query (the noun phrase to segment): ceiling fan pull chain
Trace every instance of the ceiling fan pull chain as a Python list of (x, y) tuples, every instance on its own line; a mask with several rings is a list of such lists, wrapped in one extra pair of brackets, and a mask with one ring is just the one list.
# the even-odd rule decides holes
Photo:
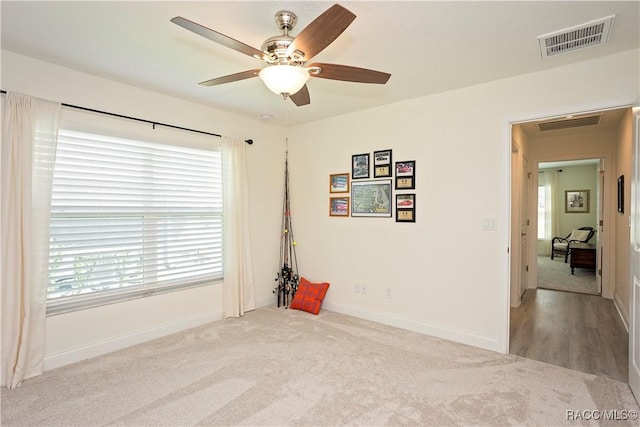
[(288, 158), (288, 127), (289, 111), (289, 107), (290, 107), (288, 102), (286, 102), (286, 97), (283, 98), (284, 102), (285, 114), (285, 129), (284, 127), (285, 135), (285, 157)]

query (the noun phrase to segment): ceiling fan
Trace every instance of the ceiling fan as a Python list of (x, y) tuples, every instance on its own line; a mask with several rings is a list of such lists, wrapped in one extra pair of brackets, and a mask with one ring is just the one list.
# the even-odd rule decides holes
[(311, 103), (306, 81), (311, 77), (352, 82), (382, 84), (386, 83), (391, 75), (380, 71), (343, 65), (323, 63), (309, 63), (310, 59), (319, 53), (335, 40), (351, 23), (355, 19), (356, 15), (336, 3), (319, 16), (299, 33), (295, 38), (288, 34), (294, 27), (297, 21), (295, 13), (284, 10), (277, 12), (275, 16), (276, 23), (282, 34), (271, 37), (265, 40), (260, 50), (252, 47), (225, 35), (180, 16), (174, 17), (171, 22), (210, 40), (242, 53), (263, 61), (267, 64), (266, 68), (249, 70), (201, 82), (200, 85), (211, 86), (233, 82), (259, 76), (271, 91), (284, 97), (289, 97), (298, 107)]

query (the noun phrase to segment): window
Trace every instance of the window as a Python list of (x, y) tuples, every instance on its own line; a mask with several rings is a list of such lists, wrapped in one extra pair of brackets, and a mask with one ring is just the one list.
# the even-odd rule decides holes
[(199, 285), (222, 279), (223, 270), (222, 225), (222, 172), (220, 152), (147, 142), (65, 130), (60, 130), (53, 179), (47, 299), (49, 314), (136, 297), (150, 295), (154, 292)]
[(545, 221), (546, 215), (546, 186), (538, 186), (538, 205), (537, 203), (538, 210), (538, 225), (537, 234), (538, 240), (544, 240), (546, 227)]

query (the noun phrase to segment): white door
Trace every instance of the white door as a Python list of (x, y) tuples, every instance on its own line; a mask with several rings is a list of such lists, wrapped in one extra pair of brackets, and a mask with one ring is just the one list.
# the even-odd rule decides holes
[(520, 210), (521, 214), (520, 219), (521, 248), (520, 257), (521, 272), (520, 283), (520, 296), (521, 298), (528, 286), (528, 239), (527, 239), (529, 228), (529, 212), (528, 207), (530, 180), (528, 170), (528, 159), (523, 156), (522, 163), (521, 193), (520, 206)]
[(634, 137), (632, 155), (631, 199), (630, 203), (631, 241), (630, 259), (631, 270), (630, 315), (629, 352), (629, 384), (637, 400), (640, 401), (640, 162), (638, 158), (640, 154), (640, 108), (636, 107), (634, 111)]
[(602, 260), (604, 252), (603, 247), (604, 238), (601, 238), (603, 232), (604, 204), (605, 189), (604, 180), (604, 159), (600, 159), (598, 166), (597, 177), (598, 181), (596, 189), (597, 193), (597, 215), (596, 219), (597, 223), (596, 230), (597, 230), (595, 242), (596, 246), (596, 279), (597, 293), (602, 295), (602, 270), (603, 272)]
[(511, 173), (511, 234), (510, 257), (510, 303), (511, 307), (518, 307), (521, 303), (521, 297), (527, 287), (528, 279), (527, 256), (527, 219), (528, 213), (526, 209), (528, 193), (528, 186), (527, 161), (517, 143), (512, 140)]

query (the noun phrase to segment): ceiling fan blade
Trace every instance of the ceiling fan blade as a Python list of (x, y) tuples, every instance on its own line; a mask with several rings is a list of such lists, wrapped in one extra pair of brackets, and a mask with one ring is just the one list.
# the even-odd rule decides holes
[(313, 77), (361, 83), (384, 84), (389, 80), (391, 74), (386, 73), (369, 69), (355, 67), (335, 64), (317, 63), (312, 63), (308, 67), (310, 74)]
[(298, 92), (294, 94), (289, 96), (294, 103), (298, 106), (302, 106), (310, 104), (310, 99), (309, 92), (306, 84)]
[(255, 69), (220, 77), (198, 83), (201, 85), (206, 86), (213, 86), (233, 82), (250, 78), (258, 76), (260, 69)]
[(289, 46), (287, 50), (287, 54), (292, 57), (296, 57), (296, 51), (302, 52), (304, 56), (303, 60), (307, 61), (324, 49), (336, 39), (351, 23), (357, 16), (337, 3), (318, 17), (300, 32)]
[(180, 16), (178, 16), (171, 19), (172, 22), (184, 28), (210, 40), (223, 45), (227, 47), (258, 59), (263, 59), (265, 53), (259, 50), (218, 32), (189, 20)]

